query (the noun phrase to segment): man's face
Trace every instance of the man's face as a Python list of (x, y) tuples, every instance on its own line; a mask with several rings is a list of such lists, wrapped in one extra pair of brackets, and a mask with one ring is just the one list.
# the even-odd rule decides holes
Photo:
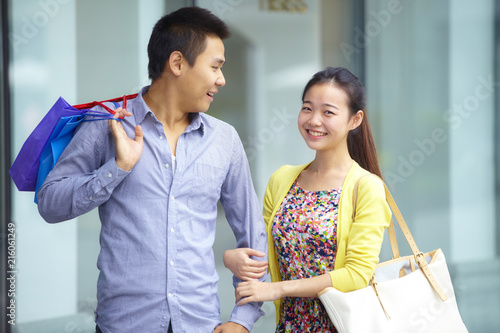
[(184, 64), (185, 70), (182, 76), (181, 85), (182, 83), (183, 107), (185, 112), (206, 112), (219, 88), (225, 85), (225, 79), (222, 73), (222, 67), (225, 61), (224, 54), (224, 45), (220, 38), (212, 36), (206, 36), (206, 47), (204, 51), (198, 55), (192, 68), (186, 61)]

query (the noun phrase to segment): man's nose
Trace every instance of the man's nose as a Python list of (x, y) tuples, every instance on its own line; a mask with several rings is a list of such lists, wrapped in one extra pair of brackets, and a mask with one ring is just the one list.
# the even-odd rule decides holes
[(226, 81), (224, 76), (221, 70), (220, 76), (217, 78), (216, 83), (217, 86), (222, 87), (226, 84)]

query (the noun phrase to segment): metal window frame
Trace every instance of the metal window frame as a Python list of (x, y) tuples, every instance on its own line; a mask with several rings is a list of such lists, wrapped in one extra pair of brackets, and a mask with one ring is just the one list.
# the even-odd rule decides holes
[[(494, 96), (495, 114), (494, 112), (495, 134), (494, 133), (495, 140), (495, 187), (496, 215), (496, 257), (500, 259), (500, 110), (500, 90), (497, 83), (494, 88), (495, 89)], [(499, 59), (500, 55), (500, 0), (496, 0), (495, 3), (494, 16), (495, 14), (494, 22), (494, 59)], [(494, 63), (494, 72), (495, 82), (500, 81), (500, 66), (497, 60)]]
[(10, 130), (11, 126), (10, 117), (10, 100), (9, 77), (9, 40), (8, 36), (9, 32), (9, 0), (0, 0), (0, 38), (1, 42), (0, 63), (0, 167), (0, 296), (0, 305), (3, 309), (0, 321), (0, 332), (11, 333), (11, 326), (6, 315), (7, 307), (9, 303), (7, 276), (8, 266), (7, 253), (8, 255), (8, 226), (11, 221), (11, 180), (8, 172), (11, 162), (11, 135)]
[[(352, 26), (364, 27), (366, 24), (366, 13), (365, 15), (366, 7), (366, 0), (358, 0), (352, 2), (352, 9), (351, 7), (352, 18), (354, 25)], [(361, 52), (355, 56), (354, 61), (358, 70), (357, 75), (360, 81), (366, 84), (366, 48), (363, 48)]]

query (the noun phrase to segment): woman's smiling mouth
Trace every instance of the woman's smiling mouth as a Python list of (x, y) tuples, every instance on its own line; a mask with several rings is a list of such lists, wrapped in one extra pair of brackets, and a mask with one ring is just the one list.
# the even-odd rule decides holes
[(327, 135), (327, 133), (321, 132), (310, 130), (306, 130), (309, 135), (315, 137), (322, 137)]

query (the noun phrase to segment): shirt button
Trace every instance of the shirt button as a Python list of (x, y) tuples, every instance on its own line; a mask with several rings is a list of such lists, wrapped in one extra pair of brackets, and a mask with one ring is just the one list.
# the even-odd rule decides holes
[(173, 196), (170, 197), (172, 198), (170, 199), (175, 200), (175, 197)]
[(164, 137), (161, 135), (159, 137), (160, 140), (163, 140)]
[(174, 228), (172, 228), (170, 229), (171, 233), (174, 233), (175, 229), (174, 231)]
[(112, 178), (112, 173), (110, 172), (107, 174), (108, 178)]
[(169, 168), (169, 164), (167, 162), (165, 165), (166, 168)]
[(93, 199), (92, 195), (91, 197), (90, 195), (89, 200), (92, 201)]
[(174, 262), (172, 261), (170, 261), (170, 265), (173, 266), (174, 264)]
[(173, 296), (172, 293), (168, 293), (168, 297), (171, 298)]

